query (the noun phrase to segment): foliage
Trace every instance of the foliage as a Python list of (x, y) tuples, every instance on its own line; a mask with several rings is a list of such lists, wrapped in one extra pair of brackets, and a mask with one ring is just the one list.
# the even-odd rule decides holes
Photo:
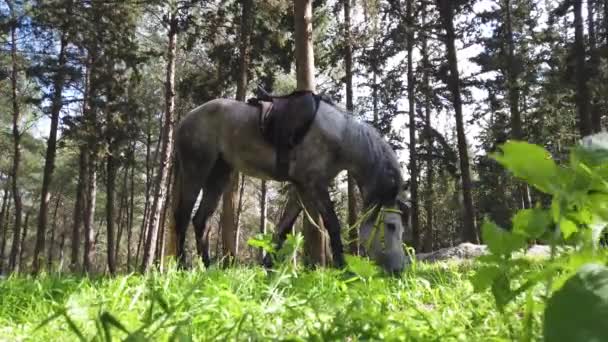
[[(81, 336), (87, 340), (169, 340), (284, 339), (300, 341), (307, 340), (446, 340), (500, 340), (523, 331), (524, 325), (519, 321), (506, 321), (493, 308), (491, 297), (485, 294), (475, 294), (467, 279), (472, 273), (472, 266), (443, 263), (434, 265), (422, 264), (398, 277), (372, 276), (328, 269), (312, 271), (299, 269), (283, 273), (268, 271), (258, 267), (180, 271), (172, 267), (162, 274), (152, 273), (145, 276), (132, 274), (109, 278), (84, 278), (73, 276), (42, 275), (36, 278), (15, 275), (0, 282), (0, 335), (9, 340), (29, 339), (40, 340), (76, 340)], [(359, 266), (370, 271), (374, 266), (360, 258)], [(536, 324), (535, 337), (540, 336), (540, 327)], [(520, 310), (514, 308), (507, 312), (514, 315)], [(541, 318), (536, 315), (532, 320), (537, 321)]]
[[(512, 219), (513, 227), (508, 231), (487, 219), (482, 228), (482, 236), (490, 251), (490, 255), (479, 258), (483, 265), (476, 273), (473, 282), (478, 292), (490, 288), (500, 312), (504, 311), (507, 305), (520, 295), (525, 293), (532, 294), (540, 283), (545, 285), (545, 339), (550, 340), (561, 340), (566, 337), (556, 331), (565, 331), (567, 326), (572, 340), (591, 341), (605, 338), (605, 326), (593, 326), (593, 316), (604, 314), (608, 303), (607, 291), (608, 271), (604, 266), (608, 260), (608, 252), (600, 246), (600, 240), (608, 222), (606, 207), (608, 192), (608, 134), (600, 134), (584, 138), (581, 144), (573, 147), (567, 164), (559, 165), (552, 159), (550, 153), (537, 145), (514, 141), (510, 141), (501, 146), (501, 153), (496, 153), (493, 158), (515, 175), (540, 191), (551, 196), (551, 205), (547, 208), (537, 207), (519, 211)], [(516, 254), (526, 248), (529, 241), (540, 240), (549, 240), (552, 250), (551, 257), (538, 268), (530, 267), (532, 262)], [(570, 312), (580, 316), (572, 322)], [(582, 317), (590, 318), (582, 323)], [(584, 304), (592, 302), (591, 306)]]

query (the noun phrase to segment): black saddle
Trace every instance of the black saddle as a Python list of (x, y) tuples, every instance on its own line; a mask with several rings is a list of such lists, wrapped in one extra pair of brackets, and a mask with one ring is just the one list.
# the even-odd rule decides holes
[[(255, 98), (251, 98), (247, 102), (260, 108), (259, 125), (263, 136), (267, 142), (274, 146), (277, 152), (277, 172), (280, 178), (286, 180), (288, 176), (289, 158), (289, 151), (301, 142), (308, 131), (314, 119), (322, 97), (310, 91), (297, 91), (290, 94), (282, 96), (274, 96), (266, 94), (260, 94)], [(271, 104), (264, 107), (263, 102)]]

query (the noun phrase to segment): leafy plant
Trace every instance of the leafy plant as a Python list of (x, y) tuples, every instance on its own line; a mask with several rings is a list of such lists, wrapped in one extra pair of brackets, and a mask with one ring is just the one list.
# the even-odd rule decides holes
[[(477, 292), (490, 289), (499, 310), (503, 313), (507, 305), (520, 295), (527, 293), (529, 298), (535, 294), (539, 284), (544, 284), (545, 319), (544, 324), (545, 339), (549, 341), (561, 340), (565, 335), (552, 333), (566, 326), (570, 327), (573, 340), (581, 341), (606, 340), (605, 328), (589, 329), (588, 324), (571, 324), (573, 315), (580, 317), (598, 314), (608, 306), (608, 272), (605, 266), (608, 255), (600, 245), (600, 239), (608, 222), (608, 134), (600, 134), (584, 138), (581, 143), (571, 149), (569, 159), (565, 165), (559, 165), (551, 157), (550, 153), (541, 147), (523, 142), (511, 141), (501, 146), (501, 152), (491, 156), (517, 177), (551, 197), (550, 208), (537, 207), (520, 211), (513, 217), (511, 229), (506, 230), (487, 218), (482, 227), (482, 237), (491, 254), (479, 258), (481, 265), (471, 280)], [(547, 240), (552, 248), (550, 258), (540, 263), (540, 267), (533, 267), (533, 263), (522, 254), (529, 241)], [(591, 314), (586, 304), (591, 296), (596, 299), (596, 308)], [(594, 269), (593, 277), (589, 276), (589, 267)], [(581, 281), (592, 277), (593, 281)], [(535, 309), (530, 305), (527, 310)], [(606, 317), (605, 311), (600, 317)]]

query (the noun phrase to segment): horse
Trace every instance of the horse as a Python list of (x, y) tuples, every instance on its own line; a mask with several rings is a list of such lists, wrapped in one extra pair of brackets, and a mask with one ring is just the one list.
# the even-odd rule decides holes
[[(313, 120), (299, 143), (289, 150), (287, 174), (279, 173), (277, 148), (264, 138), (260, 125), (260, 108), (241, 101), (219, 98), (207, 102), (189, 112), (181, 121), (176, 129), (175, 142), (176, 171), (174, 218), (176, 233), (176, 252), (179, 265), (185, 266), (185, 240), (187, 227), (196, 201), (201, 189), (203, 193), (200, 205), (192, 220), (195, 231), (197, 252), (207, 267), (209, 263), (207, 219), (216, 211), (222, 194), (234, 172), (241, 172), (249, 176), (269, 180), (289, 181), (294, 187), (305, 209), (310, 212), (319, 214), (329, 235), (332, 257), (335, 267), (341, 268), (345, 266), (341, 236), (341, 226), (328, 191), (329, 184), (341, 171), (348, 170), (355, 180), (361, 192), (366, 215), (359, 227), (361, 251), (390, 273), (400, 273), (405, 267), (407, 261), (402, 244), (403, 225), (397, 196), (404, 185), (396, 153), (372, 126), (358, 121), (346, 112), (325, 99), (320, 100)], [(286, 224), (279, 224), (277, 235), (279, 248), (300, 211), (295, 215), (286, 218)]]

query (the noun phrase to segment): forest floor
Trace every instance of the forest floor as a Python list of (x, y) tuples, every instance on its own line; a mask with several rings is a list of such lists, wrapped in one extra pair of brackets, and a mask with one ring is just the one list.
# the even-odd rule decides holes
[(494, 341), (521, 340), (525, 324), (532, 325), (532, 340), (540, 339), (540, 311), (528, 320), (524, 319), (522, 298), (507, 306), (504, 313), (497, 311), (491, 293), (475, 293), (469, 280), (475, 272), (475, 264), (471, 261), (414, 262), (400, 277), (385, 276), (360, 258), (349, 259), (350, 271), (295, 269), (287, 265), (271, 272), (259, 267), (238, 267), (226, 269), (179, 271), (173, 268), (161, 273), (152, 273), (146, 276), (135, 274), (94, 278), (64, 275), (18, 276), (0, 280), (0, 340), (12, 341), (25, 340), (43, 341), (102, 340), (179, 340), (254, 340), (376, 340), (380, 339), (418, 341)]

